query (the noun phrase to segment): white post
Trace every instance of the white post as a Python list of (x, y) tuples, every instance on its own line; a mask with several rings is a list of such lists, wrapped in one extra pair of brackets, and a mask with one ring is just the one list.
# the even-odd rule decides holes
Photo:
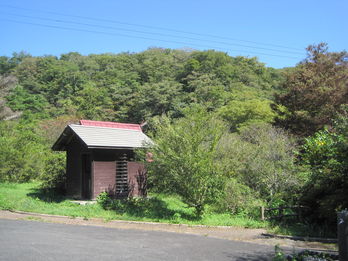
[(261, 206), (260, 210), (261, 212), (261, 220), (265, 220), (265, 214), (264, 216), (265, 212), (264, 214), (265, 209), (264, 206)]

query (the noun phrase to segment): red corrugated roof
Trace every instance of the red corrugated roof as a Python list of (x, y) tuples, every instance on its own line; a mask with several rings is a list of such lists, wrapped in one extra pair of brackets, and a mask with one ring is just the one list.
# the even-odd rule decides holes
[(126, 129), (133, 130), (142, 131), (141, 126), (138, 124), (123, 123), (113, 122), (100, 121), (84, 120), (80, 120), (80, 124), (86, 126), (104, 127), (122, 129)]

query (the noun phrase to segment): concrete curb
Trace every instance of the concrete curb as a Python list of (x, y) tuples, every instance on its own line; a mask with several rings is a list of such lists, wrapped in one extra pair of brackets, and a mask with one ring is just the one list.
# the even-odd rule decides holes
[(64, 218), (70, 218), (70, 219), (73, 217), (69, 216), (65, 216), (57, 215), (47, 214), (31, 212), (26, 212), (22, 211), (12, 210), (8, 209), (10, 210), (6, 210), (13, 213), (26, 215), (37, 216), (47, 217)]
[[(247, 228), (232, 226), (219, 226), (199, 225), (179, 224), (171, 223), (153, 222), (139, 221), (119, 220), (108, 220), (107, 222), (123, 223), (130, 224), (139, 224), (165, 226), (172, 226), (194, 228), (194, 227), (201, 228), (214, 228), (233, 229), (238, 228), (249, 229)], [(82, 217), (62, 216), (61, 215), (45, 214), (32, 212), (28, 212), (15, 210), (6, 210), (13, 213), (14, 213), (26, 215), (37, 216), (48, 217), (57, 218), (78, 219), (84, 220), (84, 218)], [(88, 220), (105, 220), (102, 218), (88, 218)], [(260, 230), (265, 230), (261, 228), (260, 228)], [(254, 228), (257, 229), (259, 228)]]

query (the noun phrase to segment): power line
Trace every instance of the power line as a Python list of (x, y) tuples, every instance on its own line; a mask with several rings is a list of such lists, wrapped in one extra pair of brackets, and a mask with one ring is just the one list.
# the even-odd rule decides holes
[(49, 18), (32, 16), (9, 13), (6, 13), (2, 12), (3, 14), (8, 15), (27, 18), (40, 20), (45, 21), (50, 21), (58, 23), (62, 23), (80, 25), (93, 27), (107, 29), (118, 30), (123, 31), (140, 33), (144, 34), (161, 36), (178, 38), (191, 40), (198, 41), (202, 41), (225, 45), (230, 46), (236, 46), (249, 48), (256, 49), (271, 51), (275, 52), (284, 53), (294, 54), (298, 54), (302, 55), (304, 53), (290, 51), (271, 49), (273, 48), (267, 48), (250, 46), (246, 45), (229, 43), (225, 42), (208, 40), (204, 40), (202, 39), (182, 36), (170, 35), (166, 34), (149, 32), (137, 30), (128, 29), (116, 27), (99, 25), (78, 22), (58, 19), (53, 19)]
[(223, 51), (228, 51), (239, 52), (255, 54), (261, 55), (278, 57), (294, 59), (300, 59), (297, 57), (286, 56), (280, 55), (272, 54), (256, 52), (252, 52), (243, 50), (234, 50), (218, 47), (213, 46), (190, 43), (178, 41), (172, 41), (160, 39), (138, 36), (115, 33), (106, 32), (91, 30), (76, 28), (66, 27), (51, 25), (35, 23), (15, 20), (9, 19), (5, 19), (1, 18), (0, 20), (10, 22), (21, 24), (31, 25), (49, 28), (61, 29), (66, 30), (83, 32), (99, 34), (115, 36), (118, 36), (130, 38), (134, 38), (146, 40), (151, 40), (164, 42), (171, 43), (189, 45), (193, 46), (197, 46), (206, 48), (210, 48)]
[(29, 11), (39, 12), (44, 13), (58, 15), (67, 17), (71, 17), (95, 21), (112, 23), (139, 27), (151, 29), (161, 30), (187, 34), (192, 35), (207, 37), (219, 39), (237, 41), (241, 42), (257, 44), (259, 45), (270, 46), (287, 49), (299, 51), (299, 50), (302, 51), (302, 49), (280, 45), (274, 45), (276, 44), (258, 42), (252, 41), (233, 38), (215, 35), (209, 34), (205, 34), (192, 32), (180, 30), (169, 28), (138, 24), (134, 23), (130, 23), (107, 19), (91, 17), (86, 16), (72, 15), (49, 11), (38, 10), (27, 8), (20, 7), (9, 5), (4, 5), (0, 4), (0, 6), (6, 7), (14, 9), (19, 9)]

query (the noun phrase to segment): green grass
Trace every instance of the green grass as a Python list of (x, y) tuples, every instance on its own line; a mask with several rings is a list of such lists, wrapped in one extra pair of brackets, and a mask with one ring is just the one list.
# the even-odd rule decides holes
[(160, 194), (150, 194), (147, 201), (139, 201), (135, 200), (122, 206), (117, 210), (105, 210), (98, 204), (80, 205), (70, 202), (71, 199), (49, 193), (43, 193), (39, 188), (40, 184), (36, 182), (19, 184), (15, 183), (0, 183), (0, 209), (15, 210), (39, 213), (77, 217), (81, 217), (87, 220), (91, 218), (102, 218), (107, 222), (111, 220), (143, 221), (195, 225), (222, 226), (232, 226), (252, 228), (267, 228), (268, 232), (277, 234), (310, 237), (336, 237), (335, 232), (322, 226), (292, 222), (275, 224), (264, 222), (243, 216), (233, 216), (227, 213), (214, 213), (212, 206), (207, 206), (206, 211), (202, 218), (197, 219), (194, 213), (194, 209), (189, 207), (176, 196)]
[(111, 220), (123, 220), (144, 221), (196, 225), (221, 226), (233, 226), (255, 228), (267, 227), (267, 223), (242, 216), (232, 216), (228, 214), (218, 214), (213, 212), (208, 205), (206, 212), (201, 219), (197, 219), (194, 214), (194, 209), (189, 207), (176, 196), (171, 196), (159, 194), (150, 194), (149, 204), (143, 205), (137, 205), (136, 201), (134, 207), (127, 207), (121, 211), (111, 210), (105, 210), (98, 204), (80, 205), (70, 202), (70, 199), (60, 196), (44, 193), (39, 190), (39, 183), (34, 182), (21, 184), (5, 183), (0, 183), (0, 209), (17, 210), (37, 213), (41, 213), (74, 217), (81, 217), (86, 219), (93, 218), (102, 218), (106, 221)]

